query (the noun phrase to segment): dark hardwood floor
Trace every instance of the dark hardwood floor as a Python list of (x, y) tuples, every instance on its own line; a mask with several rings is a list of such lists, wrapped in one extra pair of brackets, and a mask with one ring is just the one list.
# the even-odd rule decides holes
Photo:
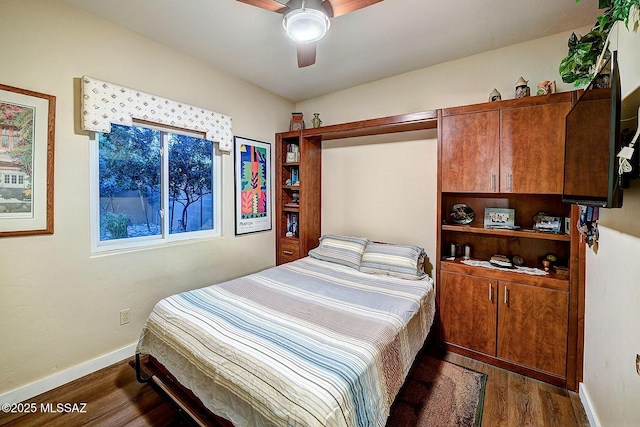
[[(128, 360), (118, 363), (24, 402), (37, 409), (35, 413), (0, 413), (0, 426), (149, 426), (184, 426), (188, 425), (174, 408), (151, 386), (137, 383), (135, 373)], [(448, 352), (442, 358), (457, 364), (488, 374), (482, 427), (505, 427), (522, 426), (557, 427), (590, 426), (578, 395), (563, 389)], [(42, 408), (58, 409), (58, 404), (62, 404), (59, 409), (84, 410), (84, 412), (42, 412)]]

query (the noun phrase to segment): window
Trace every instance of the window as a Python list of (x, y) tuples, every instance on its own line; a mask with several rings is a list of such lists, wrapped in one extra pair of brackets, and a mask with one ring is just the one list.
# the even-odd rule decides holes
[(111, 125), (111, 133), (96, 133), (92, 145), (92, 239), (94, 251), (108, 250), (150, 245), (172, 241), (220, 235), (220, 157), (212, 143), (197, 134), (166, 129), (150, 125), (135, 124), (134, 126)]

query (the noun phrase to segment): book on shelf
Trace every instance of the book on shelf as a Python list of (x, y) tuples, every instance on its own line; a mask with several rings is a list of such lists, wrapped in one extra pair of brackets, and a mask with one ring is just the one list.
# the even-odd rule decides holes
[(298, 168), (293, 168), (291, 171), (291, 185), (300, 185), (299, 178), (299, 172)]

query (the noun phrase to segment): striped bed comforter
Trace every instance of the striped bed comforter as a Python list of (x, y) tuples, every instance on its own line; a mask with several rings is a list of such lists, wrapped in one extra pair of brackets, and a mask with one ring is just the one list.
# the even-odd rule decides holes
[(416, 355), (423, 345), (433, 320), (435, 307), (433, 283), (430, 279), (414, 281), (364, 273), (352, 268), (307, 257), (296, 261), (217, 285), (175, 295), (161, 300), (151, 312), (140, 338), (136, 352), (152, 355), (170, 371), (182, 385), (190, 389), (212, 412), (229, 420), (236, 426), (384, 426), (394, 399), (405, 379)]

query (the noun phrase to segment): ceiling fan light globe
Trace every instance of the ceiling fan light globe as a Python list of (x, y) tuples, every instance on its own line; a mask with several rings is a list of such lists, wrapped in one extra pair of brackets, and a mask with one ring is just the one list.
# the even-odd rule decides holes
[(283, 20), (283, 25), (289, 37), (295, 41), (301, 43), (308, 43), (315, 42), (323, 38), (327, 31), (330, 25), (330, 21), (326, 14), (318, 10), (312, 9), (299, 9), (291, 12), (286, 15)]

